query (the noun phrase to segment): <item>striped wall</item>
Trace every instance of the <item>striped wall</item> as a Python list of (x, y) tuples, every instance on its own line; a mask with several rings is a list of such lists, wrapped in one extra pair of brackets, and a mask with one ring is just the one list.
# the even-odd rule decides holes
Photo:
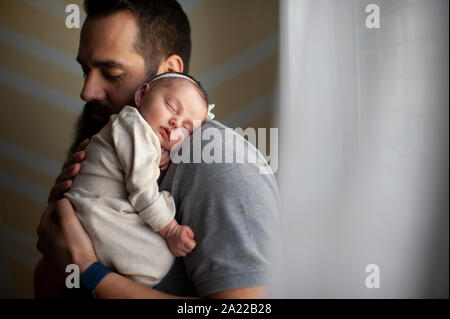
[[(80, 30), (65, 28), (65, 6), (71, 2), (82, 6), (82, 0), (0, 0), (0, 94), (1, 98), (0, 139), (0, 298), (28, 298), (33, 296), (32, 271), (40, 256), (35, 247), (37, 239), (36, 230), (41, 214), (45, 207), (47, 195), (64, 159), (72, 137), (74, 124), (83, 104), (79, 97), (82, 81), (81, 71), (75, 60)], [(190, 70), (205, 86), (212, 102), (216, 104), (216, 119), (232, 127), (274, 127), (274, 122), (278, 57), (278, 0), (180, 0), (189, 17), (192, 29), (193, 51)]]

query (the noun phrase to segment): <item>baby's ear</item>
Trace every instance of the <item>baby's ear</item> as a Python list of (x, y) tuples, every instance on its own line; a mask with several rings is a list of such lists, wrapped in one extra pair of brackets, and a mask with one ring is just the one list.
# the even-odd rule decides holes
[(139, 107), (144, 96), (150, 86), (148, 83), (144, 83), (144, 84), (140, 86), (137, 90), (135, 94), (135, 101), (136, 107)]

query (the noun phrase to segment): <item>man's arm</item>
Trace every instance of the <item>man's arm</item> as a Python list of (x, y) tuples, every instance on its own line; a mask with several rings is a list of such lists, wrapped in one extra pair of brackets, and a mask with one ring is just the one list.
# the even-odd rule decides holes
[[(150, 288), (141, 285), (116, 273), (110, 273), (101, 281), (95, 290), (97, 298), (108, 299), (125, 299), (129, 298), (138, 299), (191, 299), (191, 298), (176, 296), (172, 295)], [(244, 299), (253, 299), (266, 297), (266, 287), (245, 287), (247, 288), (232, 289), (215, 293), (208, 296), (208, 298), (219, 299), (235, 299), (239, 298)]]
[[(35, 271), (36, 298), (55, 298), (62, 297), (64, 293), (63, 280), (65, 266), (69, 264), (79, 264), (81, 275), (96, 259), (95, 254), (89, 237), (77, 217), (70, 202), (65, 198), (50, 205), (44, 213), (40, 224), (38, 248), (44, 255), (46, 261), (41, 261)], [(139, 284), (116, 273), (110, 273), (100, 282), (95, 290), (98, 298), (115, 298), (119, 299), (134, 298), (140, 298), (159, 299), (174, 298), (187, 299), (184, 297), (171, 295)], [(254, 287), (250, 288), (234, 289), (213, 294), (207, 297), (214, 298), (257, 298), (262, 297), (263, 288)], [(44, 229), (50, 231), (47, 235), (43, 234)], [(50, 237), (53, 243), (49, 243)]]

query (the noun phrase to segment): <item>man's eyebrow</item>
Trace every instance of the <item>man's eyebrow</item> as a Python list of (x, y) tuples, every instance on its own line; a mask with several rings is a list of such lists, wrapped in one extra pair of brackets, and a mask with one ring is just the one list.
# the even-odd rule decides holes
[[(119, 62), (112, 60), (106, 60), (104, 61), (94, 61), (92, 64), (95, 66), (99, 67), (116, 68), (123, 68), (127, 67), (123, 64)], [(82, 61), (82, 59), (78, 57), (76, 59), (79, 64), (83, 66), (84, 65), (85, 65), (84, 61)]]

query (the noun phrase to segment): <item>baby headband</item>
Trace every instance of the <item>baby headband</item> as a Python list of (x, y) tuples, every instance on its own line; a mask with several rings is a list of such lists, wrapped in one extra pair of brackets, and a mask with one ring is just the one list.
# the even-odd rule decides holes
[[(152, 79), (149, 83), (153, 82), (160, 79), (169, 78), (180, 78), (188, 80), (192, 83), (196, 85), (197, 87), (201, 87), (196, 82), (187, 76), (182, 74), (176, 73), (164, 73), (162, 74), (157, 76)], [(210, 111), (216, 106), (213, 104), (209, 104), (208, 107), (207, 119), (210, 120), (211, 120), (216, 116)]]

